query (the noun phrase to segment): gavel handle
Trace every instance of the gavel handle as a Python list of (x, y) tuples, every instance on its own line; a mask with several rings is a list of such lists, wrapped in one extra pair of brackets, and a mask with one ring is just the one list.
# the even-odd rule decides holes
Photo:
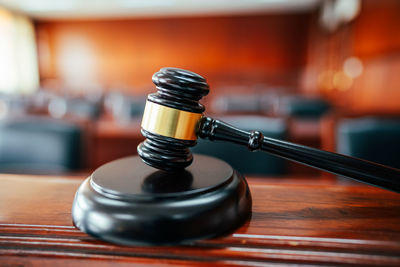
[(286, 159), (349, 178), (385, 189), (400, 193), (400, 170), (368, 161), (331, 152), (321, 150), (301, 145), (266, 137), (265, 137), (258, 131), (247, 132), (236, 128), (219, 120), (203, 117), (199, 125), (198, 136), (205, 139), (227, 141), (247, 146), (252, 151), (261, 150)]

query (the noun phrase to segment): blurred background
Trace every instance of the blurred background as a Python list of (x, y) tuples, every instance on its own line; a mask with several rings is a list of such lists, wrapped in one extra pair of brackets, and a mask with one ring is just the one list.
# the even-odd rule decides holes
[[(211, 86), (211, 92), (203, 101), (207, 108), (206, 113), (247, 130), (258, 129), (268, 136), (367, 159), (400, 168), (400, 0), (296, 0), (205, 0), (201, 1), (161, 0), (0, 0), (0, 171), (22, 173), (59, 173), (88, 172), (109, 161), (125, 156), (136, 154), (136, 147), (143, 139), (140, 133), (140, 124), (146, 95), (156, 91), (151, 79), (153, 73), (166, 66), (191, 70), (205, 77)], [(327, 176), (324, 173), (270, 156), (247, 152), (234, 145), (200, 142), (193, 151), (223, 158), (245, 174), (263, 176)]]

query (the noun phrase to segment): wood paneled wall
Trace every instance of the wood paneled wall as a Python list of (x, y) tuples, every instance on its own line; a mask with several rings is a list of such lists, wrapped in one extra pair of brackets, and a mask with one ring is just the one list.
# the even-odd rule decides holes
[[(309, 15), (305, 14), (297, 14), (277, 15), (269, 14), (267, 15), (176, 18), (74, 21), (44, 21), (36, 22), (39, 52), (41, 80), (45, 82), (50, 79), (62, 82), (71, 78), (71, 74), (63, 72), (63, 68), (80, 68), (88, 59), (83, 56), (74, 62), (68, 55), (68, 45), (82, 54), (90, 50), (90, 61), (91, 75), (102, 85), (108, 87), (125, 87), (144, 92), (152, 87), (151, 75), (160, 68), (166, 66), (185, 68), (199, 73), (206, 77), (212, 86), (224, 83), (237, 84), (244, 83), (249, 85), (262, 83), (294, 87), (298, 85), (301, 70), (305, 63), (305, 52)], [(79, 49), (73, 46), (85, 46)]]
[[(303, 93), (321, 95), (329, 99), (338, 107), (349, 112), (366, 113), (400, 113), (400, 36), (398, 26), (400, 22), (400, 2), (395, 0), (364, 0), (362, 4), (361, 11), (357, 18), (350, 23), (341, 26), (332, 33), (321, 28), (318, 21), (319, 15), (317, 11), (312, 14), (268, 14), (262, 15), (174, 18), (70, 21), (44, 21), (36, 22), (38, 41), (41, 81), (45, 83), (50, 80), (72, 87), (85, 87), (85, 77), (90, 76), (86, 81), (97, 83), (106, 88), (146, 93), (152, 90), (151, 75), (163, 66), (172, 66), (189, 69), (206, 77), (216, 93), (216, 89), (221, 85), (244, 85), (250, 89), (252, 85), (263, 84), (296, 88), (300, 86)], [(343, 63), (347, 57), (357, 57), (362, 61), (364, 70), (361, 76), (351, 79), (342, 75)], [(68, 56), (70, 51), (77, 52), (72, 56)], [(79, 53), (86, 56), (79, 57)]]
[[(311, 17), (310, 30), (310, 38), (308, 48), (307, 65), (302, 84), (303, 92), (310, 94), (319, 94), (328, 98), (338, 107), (346, 113), (372, 114), (381, 113), (400, 114), (400, 33), (399, 29), (400, 21), (400, 1), (392, 0), (383, 0), (379, 1), (369, 0), (364, 0), (361, 7), (361, 11), (357, 18), (349, 24), (343, 25), (333, 32), (325, 31), (319, 25), (317, 12)], [(363, 73), (354, 79), (350, 79), (342, 74), (344, 60), (349, 57), (358, 57), (363, 64)]]

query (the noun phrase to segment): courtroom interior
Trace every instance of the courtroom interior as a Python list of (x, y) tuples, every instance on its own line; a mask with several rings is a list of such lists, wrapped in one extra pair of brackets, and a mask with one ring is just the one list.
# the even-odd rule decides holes
[[(110, 266), (106, 264), (175, 265), (194, 266), (200, 264), (265, 266), (277, 264), (352, 265), (400, 265), (400, 93), (400, 0), (234, 0), (191, 1), (177, 0), (36, 0), (0, 0), (0, 265), (71, 266), (81, 265)], [(144, 169), (127, 162), (104, 172), (104, 165), (133, 156), (138, 159), (155, 156), (146, 150), (139, 158), (137, 146), (154, 133), (143, 133), (145, 119), (155, 115), (143, 115), (150, 105), (147, 95), (162, 91), (155, 74), (167, 67), (188, 70), (205, 79), (209, 89), (200, 101), (205, 116), (220, 120), (246, 132), (259, 131), (261, 136), (360, 159), (388, 166), (388, 172), (358, 165), (358, 171), (372, 175), (359, 181), (346, 178), (347, 160), (332, 173), (317, 164), (288, 159), (260, 151), (251, 151), (244, 145), (197, 137), (189, 151), (202, 162), (201, 176), (216, 167), (202, 156), (217, 158), (232, 168), (252, 195), (252, 213), (227, 233), (198, 241), (180, 247), (137, 246), (97, 236), (78, 223), (86, 224), (71, 216), (71, 208), (78, 188), (88, 178), (105, 173), (112, 179), (131, 173), (142, 173)], [(169, 187), (169, 180), (161, 184), (169, 195), (186, 191), (180, 175), (179, 188)], [(131, 189), (113, 184), (110, 188), (125, 193)], [(140, 190), (161, 190), (154, 183), (150, 189), (141, 184)], [(396, 179), (395, 185), (385, 186), (386, 179)], [(147, 226), (158, 228), (158, 219)], [(203, 214), (201, 220), (214, 221)], [(168, 179), (175, 174), (168, 169)]]

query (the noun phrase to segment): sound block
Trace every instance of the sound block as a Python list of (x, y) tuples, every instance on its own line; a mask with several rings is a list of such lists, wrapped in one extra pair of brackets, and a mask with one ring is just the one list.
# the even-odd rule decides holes
[(74, 224), (82, 231), (97, 238), (117, 244), (130, 245), (168, 245), (189, 243), (195, 240), (214, 237), (229, 233), (241, 225), (251, 215), (251, 195), (247, 184), (243, 176), (222, 160), (206, 156), (195, 155), (193, 164), (181, 172), (172, 173), (158, 170), (147, 165), (137, 156), (123, 158), (103, 165), (81, 184), (75, 196), (72, 209), (72, 216)]

